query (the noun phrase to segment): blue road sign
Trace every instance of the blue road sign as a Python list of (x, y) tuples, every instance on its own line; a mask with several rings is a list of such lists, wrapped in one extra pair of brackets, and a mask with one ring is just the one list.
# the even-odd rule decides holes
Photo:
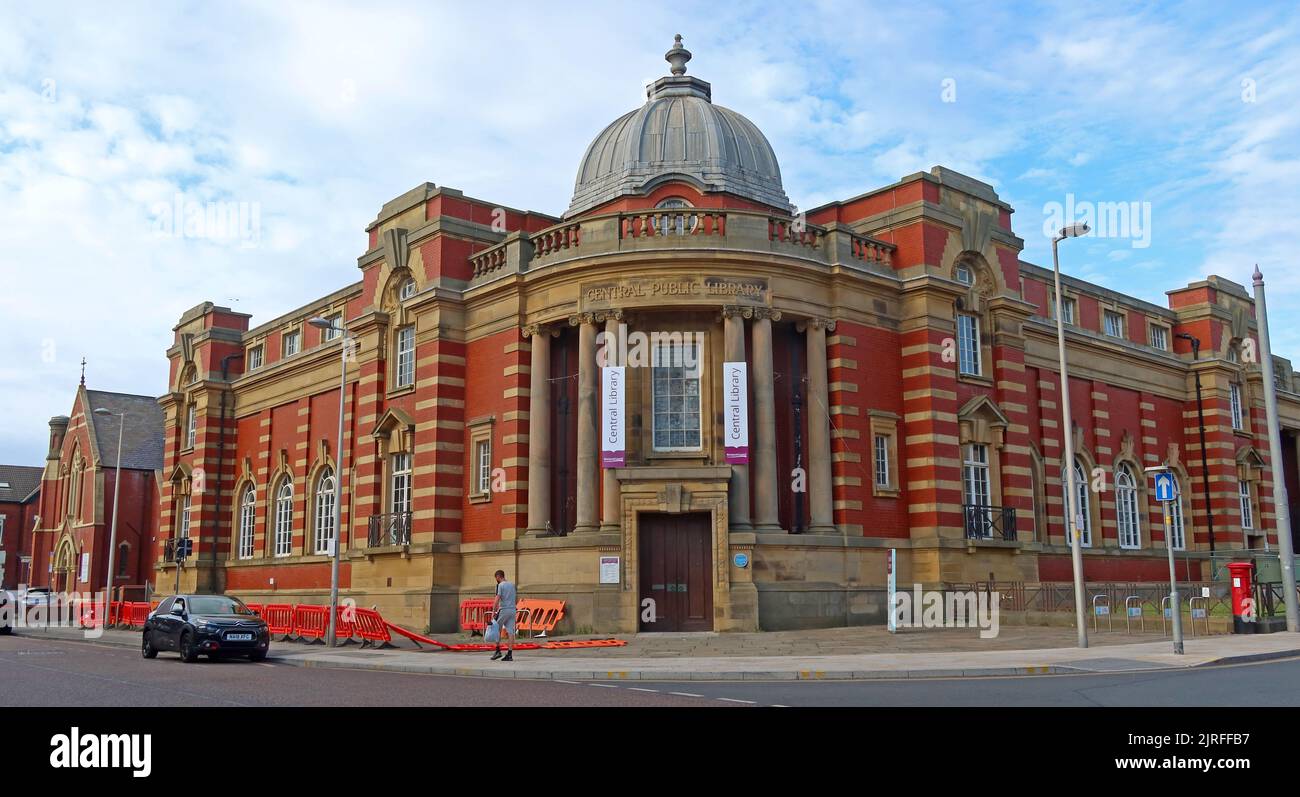
[(1155, 475), (1155, 496), (1157, 501), (1164, 502), (1171, 502), (1177, 499), (1177, 489), (1176, 482), (1172, 473), (1166, 472), (1162, 472)]

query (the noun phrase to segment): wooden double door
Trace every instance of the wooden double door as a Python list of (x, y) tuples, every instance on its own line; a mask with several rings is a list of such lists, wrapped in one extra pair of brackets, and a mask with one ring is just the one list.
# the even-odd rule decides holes
[(713, 631), (713, 612), (711, 516), (707, 513), (673, 514), (640, 514), (638, 525), (638, 534), (640, 606), (644, 607), (646, 598), (654, 600), (654, 621), (647, 621), (645, 608), (640, 609), (640, 631)]

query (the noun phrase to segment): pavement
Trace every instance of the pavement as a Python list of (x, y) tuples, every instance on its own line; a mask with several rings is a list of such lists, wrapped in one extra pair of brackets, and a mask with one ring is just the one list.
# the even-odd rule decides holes
[[(568, 681), (752, 681), (905, 679), (1169, 671), (1216, 665), (1251, 663), (1300, 656), (1300, 633), (1187, 637), (1183, 656), (1173, 653), (1170, 639), (1111, 630), (1090, 634), (1091, 648), (1077, 649), (1074, 629), (1028, 627), (1004, 628), (997, 638), (981, 640), (976, 629), (911, 629), (891, 636), (884, 628), (867, 627), (750, 634), (633, 634), (626, 648), (518, 651), (510, 664), (491, 660), (488, 653), (421, 649), (406, 641), (387, 649), (362, 648), (353, 644), (330, 650), (319, 644), (274, 641), (270, 657), (278, 663), (301, 667), (332, 668), (440, 675)], [(79, 629), (16, 629), (17, 635), (76, 641), (86, 639)], [(140, 632), (108, 629), (94, 643), (138, 648)], [(438, 635), (441, 642), (467, 641), (464, 636)]]

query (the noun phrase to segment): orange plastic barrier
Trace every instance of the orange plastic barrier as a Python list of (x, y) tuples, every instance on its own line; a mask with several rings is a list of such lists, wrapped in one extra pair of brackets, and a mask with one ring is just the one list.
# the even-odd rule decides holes
[(605, 639), (601, 640), (590, 640), (556, 641), (548, 642), (541, 645), (542, 648), (549, 649), (567, 649), (586, 648), (609, 647), (617, 647), (626, 646), (626, 641), (615, 639)]
[(266, 604), (262, 610), (262, 615), (268, 625), (268, 632), (272, 635), (281, 635), (286, 637), (292, 633), (294, 626), (294, 607), (287, 604)]
[(467, 599), (461, 603), (460, 609), (461, 615), (460, 623), (462, 630), (480, 634), (484, 631), (494, 603), (494, 599)]
[(108, 626), (115, 626), (121, 623), (122, 605), (122, 601), (113, 601), (109, 603)]
[[(350, 641), (355, 634), (354, 627), (354, 621), (355, 609), (350, 610), (346, 607), (342, 606), (336, 606), (335, 638), (337, 642)], [(326, 616), (328, 620), (328, 607), (326, 607)]]
[(565, 602), (560, 600), (524, 599), (519, 601), (518, 607), (519, 611), (516, 621), (517, 631), (541, 632), (543, 636), (553, 630), (563, 615)]
[(298, 605), (293, 608), (293, 634), (301, 639), (324, 639), (327, 630), (329, 610), (327, 606)]
[(263, 606), (260, 604), (246, 603), (245, 606), (251, 611), (255, 612), (260, 615), (262, 612)]
[(367, 643), (376, 643), (380, 646), (389, 644), (391, 640), (388, 628), (378, 611), (371, 609), (356, 609), (354, 619), (356, 633), (363, 641), (363, 645)]
[(145, 624), (149, 615), (152, 610), (149, 603), (145, 602), (132, 602), (128, 603), (124, 603), (122, 609), (127, 625), (142, 628)]

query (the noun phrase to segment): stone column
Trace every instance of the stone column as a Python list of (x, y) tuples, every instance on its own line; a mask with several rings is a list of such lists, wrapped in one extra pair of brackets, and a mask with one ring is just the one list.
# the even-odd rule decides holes
[(754, 310), (752, 334), (753, 346), (753, 373), (756, 444), (754, 448), (752, 489), (754, 498), (754, 526), (757, 531), (781, 531), (778, 513), (778, 490), (780, 485), (776, 464), (775, 438), (776, 434), (775, 420), (772, 333), (771, 323), (780, 319), (780, 312), (766, 308), (758, 308)]
[(550, 365), (551, 331), (540, 325), (528, 325), (522, 333), (530, 338), (531, 350), (528, 436), (528, 513), (526, 534), (537, 535), (546, 533), (547, 522), (551, 519), (551, 408)]
[(570, 324), (579, 327), (578, 412), (577, 423), (577, 472), (575, 533), (591, 533), (599, 530), (599, 519), (597, 513), (597, 492), (599, 441), (599, 421), (597, 404), (599, 373), (596, 364), (596, 320), (593, 313), (583, 313), (569, 318)]
[[(621, 504), (620, 485), (614, 468), (602, 468), (602, 502), (601, 531), (617, 531), (621, 524)], [(623, 315), (621, 310), (604, 312), (605, 324), (605, 345), (603, 349), (605, 356), (598, 364), (612, 366), (623, 365), (619, 359), (619, 330)], [(626, 416), (630, 400), (625, 391), (624, 399)]]
[(810, 504), (810, 533), (834, 533), (831, 453), (826, 338), (827, 330), (834, 330), (834, 321), (811, 319), (799, 324), (806, 337), (807, 388), (808, 438), (807, 475)]
[[(736, 532), (752, 531), (750, 512), (750, 494), (749, 465), (732, 465), (729, 486), (728, 509), (731, 531)], [(722, 312), (724, 324), (724, 357), (726, 362), (746, 362), (744, 312), (740, 307), (725, 307)], [(753, 376), (748, 380), (753, 384)]]

